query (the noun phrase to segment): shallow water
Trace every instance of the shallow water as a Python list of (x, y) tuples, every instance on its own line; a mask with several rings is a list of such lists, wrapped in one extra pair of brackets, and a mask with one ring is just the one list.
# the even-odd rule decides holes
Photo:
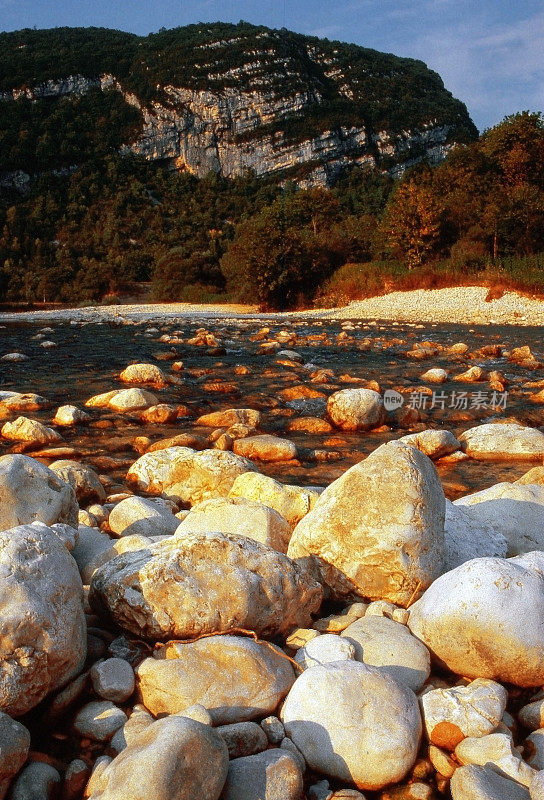
[[(507, 350), (527, 344), (539, 360), (544, 360), (541, 328), (498, 326), (427, 325), (355, 323), (346, 340), (336, 338), (343, 331), (341, 322), (291, 318), (277, 322), (268, 320), (180, 320), (159, 326), (159, 334), (145, 333), (152, 324), (47, 324), (52, 330), (44, 334), (58, 346), (46, 350), (33, 338), (44, 325), (15, 323), (0, 328), (0, 354), (16, 351), (29, 355), (28, 361), (14, 363), (0, 362), (0, 389), (35, 392), (48, 398), (53, 404), (50, 410), (25, 414), (49, 425), (58, 406), (69, 403), (82, 407), (90, 396), (116, 388), (125, 388), (117, 376), (131, 362), (157, 363), (168, 375), (172, 360), (182, 361), (185, 369), (176, 375), (181, 383), (153, 391), (161, 402), (186, 405), (192, 413), (170, 425), (143, 424), (135, 414), (119, 414), (101, 409), (90, 409), (93, 424), (61, 431), (68, 445), (77, 449), (80, 459), (121, 482), (129, 464), (139, 456), (133, 445), (135, 437), (146, 436), (153, 441), (186, 432), (207, 436), (211, 431), (195, 427), (195, 420), (200, 414), (231, 407), (253, 407), (263, 411), (262, 430), (292, 439), (301, 452), (297, 462), (259, 464), (260, 470), (285, 482), (325, 486), (381, 443), (408, 433), (414, 427), (392, 425), (389, 429), (365, 433), (311, 434), (285, 431), (290, 418), (301, 416), (323, 416), (326, 397), (338, 389), (365, 385), (359, 381), (378, 381), (381, 391), (393, 388), (410, 392), (423, 385), (420, 376), (432, 366), (447, 369), (451, 377), (477, 364), (487, 370), (500, 370), (508, 380), (506, 408), (475, 407), (474, 392), (492, 393), (487, 382), (469, 384), (450, 381), (439, 386), (426, 384), (446, 398), (443, 408), (420, 409), (420, 427), (444, 427), (457, 434), (474, 425), (500, 418), (511, 418), (538, 427), (544, 424), (544, 408), (528, 399), (538, 388), (523, 387), (526, 382), (543, 380), (544, 369), (528, 370), (502, 357), (486, 357), (477, 352), (483, 345), (502, 344)], [(453, 498), (502, 480), (514, 480), (530, 468), (530, 463), (465, 461), (456, 465), (437, 465), (448, 496)], [(305, 362), (334, 372), (329, 383), (312, 383), (307, 367), (293, 363), (280, 364), (276, 353), (258, 354), (260, 342), (251, 339), (265, 324), (271, 331), (263, 340), (268, 342), (284, 329), (297, 337), (281, 347), (298, 352)], [(409, 360), (404, 353), (417, 342), (430, 341), (446, 347), (464, 341), (470, 349), (464, 356), (441, 353), (423, 360)], [(324, 399), (310, 402), (307, 410), (289, 408), (280, 391), (302, 384), (324, 394)], [(221, 355), (210, 355), (207, 348), (186, 343), (200, 327), (214, 333), (227, 352)], [(468, 408), (454, 409), (453, 392), (467, 391)], [(160, 342), (159, 337), (177, 331), (183, 342), (175, 344)], [(0, 453), (13, 451), (13, 443), (0, 440)], [(250, 374), (233, 374), (236, 365), (248, 366)], [(220, 385), (234, 382), (234, 388)]]

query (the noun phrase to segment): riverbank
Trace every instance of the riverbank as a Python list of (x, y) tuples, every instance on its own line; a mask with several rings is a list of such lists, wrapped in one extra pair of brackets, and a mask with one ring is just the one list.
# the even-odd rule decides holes
[(128, 320), (135, 322), (167, 321), (179, 318), (250, 318), (279, 319), (283, 317), (304, 316), (326, 319), (350, 319), (383, 320), (413, 323), (499, 324), (526, 326), (544, 325), (544, 301), (524, 296), (514, 292), (507, 292), (500, 298), (488, 301), (489, 287), (470, 286), (427, 290), (423, 289), (403, 292), (397, 291), (385, 295), (352, 302), (345, 307), (329, 309), (312, 309), (294, 312), (260, 313), (258, 305), (169, 303), (134, 305), (96, 306), (81, 308), (22, 312), (0, 313), (0, 322), (64, 321), (89, 322), (104, 322)]

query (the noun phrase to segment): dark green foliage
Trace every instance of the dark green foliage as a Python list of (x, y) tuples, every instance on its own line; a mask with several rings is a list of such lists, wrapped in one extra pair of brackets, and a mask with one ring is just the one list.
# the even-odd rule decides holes
[(15, 102), (0, 102), (0, 172), (22, 170), (30, 174), (51, 169), (60, 169), (80, 164), (90, 159), (116, 152), (121, 146), (134, 140), (140, 131), (142, 121), (141, 112), (127, 103), (118, 91), (103, 92), (98, 88), (92, 88), (87, 94), (75, 97), (50, 98), (33, 101), (22, 99)]

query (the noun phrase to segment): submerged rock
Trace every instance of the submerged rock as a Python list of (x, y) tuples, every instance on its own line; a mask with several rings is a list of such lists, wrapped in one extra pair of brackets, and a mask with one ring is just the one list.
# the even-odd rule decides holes
[(335, 426), (347, 431), (368, 430), (381, 426), (385, 419), (385, 411), (382, 398), (379, 393), (372, 390), (363, 388), (361, 389), (346, 389), (333, 393), (329, 398), (327, 404), (327, 413)]
[(544, 458), (544, 433), (537, 429), (524, 426), (517, 423), (489, 423), (469, 429), (460, 435), (459, 440), (465, 443), (466, 451), (470, 456), (480, 459), (494, 459), (528, 461), (535, 461)]

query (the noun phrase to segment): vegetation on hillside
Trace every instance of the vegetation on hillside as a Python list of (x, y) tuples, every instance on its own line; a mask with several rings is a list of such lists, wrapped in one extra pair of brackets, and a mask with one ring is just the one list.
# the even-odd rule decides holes
[[(423, 129), (427, 125), (447, 125), (451, 141), (470, 141), (478, 134), (464, 105), (445, 89), (440, 77), (420, 61), (398, 57), (354, 45), (305, 36), (284, 29), (274, 30), (240, 21), (237, 25), (222, 23), (189, 25), (140, 37), (119, 31), (97, 28), (61, 28), (0, 33), (0, 92), (28, 89), (76, 75), (95, 80), (105, 74), (115, 75), (124, 91), (135, 94), (145, 107), (155, 100), (169, 106), (173, 101), (163, 87), (172, 86), (223, 93), (230, 88), (265, 93), (266, 97), (305, 98), (304, 105), (289, 116), (248, 129), (242, 138), (256, 138), (282, 129), (289, 141), (297, 142), (332, 129), (355, 126), (371, 134), (385, 130), (394, 135), (410, 129)], [(90, 122), (90, 128), (136, 123), (129, 111), (120, 94), (116, 103), (100, 107), (95, 96), (90, 103), (50, 98), (32, 106), (23, 98), (0, 103), (0, 131), (12, 147), (20, 132), (25, 133), (27, 145), (40, 141), (61, 117), (61, 129), (66, 125), (65, 114), (71, 114), (74, 133), (88, 125), (88, 114), (94, 110), (97, 119)], [(16, 152), (0, 165), (0, 170), (9, 169), (20, 154)], [(88, 156), (84, 142), (79, 164)], [(63, 157), (55, 166), (63, 167)], [(35, 165), (29, 161), (28, 171)]]
[[(468, 124), (465, 143), (456, 145), (442, 166), (415, 166), (397, 183), (387, 174), (355, 167), (340, 177), (333, 189), (299, 189), (286, 173), (283, 183), (250, 175), (230, 181), (213, 174), (201, 179), (131, 155), (120, 155), (120, 147), (141, 129), (141, 114), (114, 91), (103, 93), (97, 87), (80, 96), (55, 99), (0, 101), (0, 173), (21, 169), (31, 177), (23, 194), (7, 181), (0, 185), (0, 301), (94, 302), (131, 291), (136, 283), (147, 283), (155, 300), (192, 300), (216, 298), (257, 301), (264, 307), (286, 308), (315, 303), (332, 304), (396, 288), (498, 280), (501, 284), (544, 293), (544, 123), (541, 114), (524, 112), (509, 117), (475, 141)], [(215, 61), (236, 70), (256, 43), (269, 52), (269, 76), (288, 62), (297, 66), (291, 77), (315, 88), (322, 98), (319, 112), (312, 111), (314, 123), (350, 124), (351, 112), (363, 115), (373, 126), (410, 124), (409, 114), (451, 114), (456, 102), (423, 64), (350, 46), (242, 24), (235, 26), (199, 26), (160, 32), (143, 39), (118, 32), (78, 29), (0, 34), (0, 72), (3, 90), (76, 73), (95, 75), (110, 70), (142, 97), (152, 97), (167, 82), (199, 86), (198, 67)], [(352, 77), (353, 99), (342, 98), (324, 71), (327, 59), (334, 59)], [(460, 127), (469, 117), (458, 103)], [(292, 136), (299, 135), (300, 120), (293, 122)]]

